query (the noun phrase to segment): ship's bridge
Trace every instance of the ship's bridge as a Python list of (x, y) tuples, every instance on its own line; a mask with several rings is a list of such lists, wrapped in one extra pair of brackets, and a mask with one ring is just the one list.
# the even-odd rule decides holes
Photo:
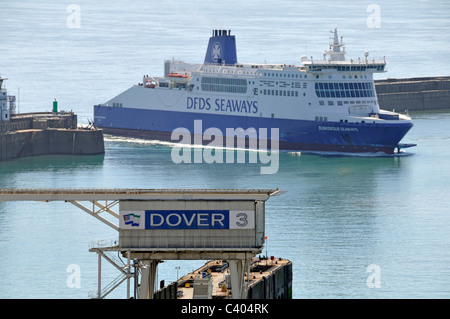
[(386, 60), (371, 60), (373, 61), (359, 59), (355, 61), (353, 60), (341, 61), (337, 61), (323, 60), (316, 62), (312, 60), (302, 60), (303, 64), (307, 72), (313, 72), (311, 73), (322, 72), (353, 72), (385, 72)]
[(337, 28), (333, 31), (329, 31), (333, 34), (332, 42), (329, 50), (325, 50), (323, 56), (323, 60), (313, 61), (315, 60), (311, 57), (310, 61), (306, 56), (302, 56), (301, 61), (307, 72), (317, 73), (330, 72), (369, 72), (373, 73), (378, 72), (385, 72), (386, 61), (384, 57), (383, 60), (368, 59), (369, 53), (366, 51), (363, 59), (359, 58), (356, 60), (351, 59), (346, 61), (345, 55), (346, 53), (341, 36), (340, 41), (337, 32)]

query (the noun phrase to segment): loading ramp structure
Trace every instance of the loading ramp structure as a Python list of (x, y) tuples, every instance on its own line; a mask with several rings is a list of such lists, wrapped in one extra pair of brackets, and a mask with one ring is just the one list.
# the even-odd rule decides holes
[[(71, 204), (109, 226), (118, 232), (118, 240), (108, 241), (99, 241), (90, 246), (89, 251), (98, 253), (98, 280), (97, 291), (89, 297), (102, 299), (122, 283), (127, 281), (127, 298), (131, 297), (131, 282), (134, 278), (133, 298), (141, 299), (153, 299), (157, 265), (163, 260), (227, 260), (229, 264), (233, 299), (241, 299), (246, 297), (246, 284), (244, 280), (244, 272), (250, 267), (251, 259), (261, 252), (265, 241), (265, 202), (272, 196), (280, 195), (284, 192), (277, 189), (0, 189), (0, 201), (35, 201), (44, 202), (63, 201)], [(104, 288), (101, 283), (102, 257), (118, 269), (120, 273), (116, 279)], [(112, 252), (119, 253), (128, 260), (125, 264), (115, 259)], [(138, 284), (138, 274), (141, 274), (141, 280)]]

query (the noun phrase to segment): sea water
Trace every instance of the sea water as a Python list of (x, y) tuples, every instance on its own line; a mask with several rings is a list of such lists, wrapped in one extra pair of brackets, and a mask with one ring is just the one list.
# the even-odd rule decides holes
[[(376, 157), (350, 156), (327, 156), (280, 152), (278, 173), (269, 175), (260, 174), (261, 163), (209, 164), (205, 163), (177, 164), (171, 160), (172, 146), (165, 143), (105, 136), (106, 154), (98, 156), (44, 156), (19, 159), (0, 163), (0, 188), (277, 188), (287, 192), (266, 202), (266, 243), (261, 254), (290, 259), (293, 264), (293, 298), (450, 298), (450, 292), (450, 132), (450, 112), (444, 111), (410, 112), (415, 125), (402, 142), (418, 144), (399, 156)], [(182, 3), (174, 1), (93, 2), (84, 0), (67, 2), (2, 1), (0, 5), (0, 22), (2, 47), (0, 70), (10, 94), (19, 96), (18, 112), (50, 111), (55, 98), (61, 109), (74, 110), (79, 116), (79, 123), (87, 123), (93, 116), (93, 104), (102, 103), (141, 80), (142, 74), (163, 75), (163, 60), (173, 58), (195, 63), (203, 61), (208, 38), (213, 28), (230, 29), (237, 36), (238, 61), (298, 64), (302, 55), (321, 57), (329, 42), (330, 30), (336, 27), (345, 40), (348, 57), (362, 57), (365, 50), (374, 58), (386, 56), (389, 72), (376, 78), (449, 75), (449, 3), (445, 1), (362, 1), (350, 4), (345, 1), (282, 2), (230, 1), (212, 5), (199, 0)], [(117, 232), (68, 202), (5, 202), (0, 204), (0, 268), (5, 273), (0, 278), (0, 298), (87, 298), (97, 287), (97, 254), (88, 251), (91, 241), (117, 239)], [(204, 261), (166, 261), (158, 267), (158, 281), (170, 282), (202, 265)], [(104, 260), (102, 266), (102, 286), (106, 286), (120, 274)], [(122, 284), (108, 298), (126, 298), (126, 285)], [(72, 281), (76, 270), (79, 281)]]

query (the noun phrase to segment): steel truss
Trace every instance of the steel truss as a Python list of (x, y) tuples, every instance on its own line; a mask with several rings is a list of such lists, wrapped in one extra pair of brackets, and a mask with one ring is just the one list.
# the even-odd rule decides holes
[[(0, 189), (0, 201), (38, 201), (42, 202), (63, 201), (71, 204), (99, 220), (110, 227), (119, 232), (119, 215), (114, 209), (121, 200), (213, 200), (219, 198), (223, 200), (252, 200), (265, 202), (270, 196), (276, 196), (285, 192), (277, 190), (249, 190), (185, 189)], [(91, 246), (89, 251), (98, 253), (98, 284), (97, 291), (90, 297), (97, 298), (103, 298), (125, 281), (127, 281), (127, 298), (130, 298), (130, 280), (134, 278), (135, 283), (134, 292), (134, 298), (153, 298), (156, 268), (164, 255), (173, 254), (172, 259), (182, 259), (186, 258), (181, 251), (167, 252), (157, 252), (120, 249), (118, 241), (114, 244), (106, 245), (102, 244)], [(250, 258), (257, 252), (253, 251), (237, 251), (228, 253), (231, 273), (232, 285), (240, 288), (232, 290), (233, 298), (242, 298), (245, 294), (244, 270), (249, 267)], [(120, 271), (120, 275), (108, 285), (102, 288), (101, 281), (101, 263), (103, 257)], [(200, 258), (213, 258), (217, 253), (225, 256), (222, 252), (208, 251), (193, 251), (194, 255)], [(111, 252), (120, 252), (128, 258), (126, 264), (111, 257)], [(138, 276), (140, 272), (142, 277), (140, 287), (138, 287)], [(117, 224), (104, 217), (105, 212)], [(133, 266), (134, 272), (130, 271)]]

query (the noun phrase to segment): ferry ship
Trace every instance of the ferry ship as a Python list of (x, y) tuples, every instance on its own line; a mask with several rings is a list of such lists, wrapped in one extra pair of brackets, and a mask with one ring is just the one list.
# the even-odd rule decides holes
[(376, 60), (369, 57), (368, 51), (364, 53), (364, 58), (346, 60), (344, 43), (335, 29), (332, 33), (330, 49), (325, 51), (321, 60), (301, 56), (301, 65), (257, 63), (241, 63), (237, 61), (236, 39), (230, 30), (213, 30), (208, 44), (204, 62), (199, 64), (186, 63), (178, 60), (166, 60), (164, 66), (164, 76), (158, 77), (144, 75), (143, 80), (105, 103), (94, 106), (94, 123), (108, 134), (168, 141), (172, 141), (172, 132), (182, 127), (194, 133), (194, 121), (201, 120), (202, 128), (217, 128), (225, 133), (227, 128), (258, 129), (265, 128), (269, 131), (274, 128), (278, 129), (278, 136), (268, 133), (266, 139), (277, 138), (279, 150), (314, 152), (363, 153), (393, 154), (415, 144), (400, 144), (401, 140), (413, 125), (411, 118), (406, 115), (380, 109), (374, 85), (373, 74), (387, 71), (385, 59)]

